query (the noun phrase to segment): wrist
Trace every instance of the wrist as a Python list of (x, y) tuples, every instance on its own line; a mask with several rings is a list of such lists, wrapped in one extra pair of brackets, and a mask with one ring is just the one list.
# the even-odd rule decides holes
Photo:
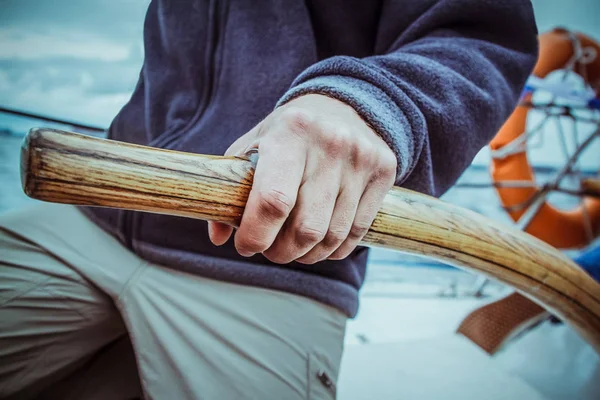
[(394, 154), (397, 160), (396, 183), (400, 184), (410, 172), (414, 157), (415, 147), (408, 120), (396, 104), (380, 89), (376, 86), (357, 78), (339, 75), (316, 76), (306, 80), (302, 80), (293, 86), (278, 102), (277, 107), (281, 107), (298, 98), (309, 95), (320, 95), (339, 101), (352, 108), (367, 126), (385, 142)]

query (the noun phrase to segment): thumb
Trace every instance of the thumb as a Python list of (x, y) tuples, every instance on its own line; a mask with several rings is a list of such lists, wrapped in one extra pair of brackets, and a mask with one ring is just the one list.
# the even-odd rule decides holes
[[(217, 246), (220, 246), (227, 242), (233, 233), (233, 227), (219, 222), (208, 222), (208, 231), (209, 237), (212, 243)], [(228, 156), (234, 156), (243, 155), (248, 148), (254, 147), (253, 143), (256, 141), (257, 127), (255, 127), (247, 133), (239, 138), (226, 150), (225, 155)]]
[(241, 156), (245, 154), (247, 150), (253, 147), (257, 147), (258, 137), (257, 139), (258, 125), (245, 134), (240, 137), (233, 143), (229, 147), (225, 152), (224, 156)]

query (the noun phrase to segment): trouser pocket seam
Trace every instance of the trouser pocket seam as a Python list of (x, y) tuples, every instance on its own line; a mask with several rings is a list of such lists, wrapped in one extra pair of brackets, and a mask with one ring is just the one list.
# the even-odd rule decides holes
[(117, 296), (117, 301), (115, 302), (120, 309), (121, 303), (125, 301), (128, 293), (128, 290), (132, 283), (146, 270), (149, 265), (146, 261), (141, 261), (139, 266), (135, 270), (129, 277), (123, 286), (123, 287)]

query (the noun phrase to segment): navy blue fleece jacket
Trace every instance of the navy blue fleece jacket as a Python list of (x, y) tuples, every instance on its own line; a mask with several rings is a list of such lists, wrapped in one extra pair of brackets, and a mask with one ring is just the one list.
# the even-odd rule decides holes
[[(529, 0), (288, 0), (196, 0), (182, 1), (154, 0), (150, 5), (144, 27), (145, 60), (137, 86), (130, 100), (112, 122), (109, 138), (152, 146), (208, 154), (223, 154), (229, 145), (268, 115), (276, 106), (308, 92), (334, 96), (352, 106), (390, 146), (398, 157), (397, 185), (438, 196), (451, 186), (481, 147), (488, 142), (512, 110), (536, 58), (536, 28)], [(84, 208), (85, 213), (136, 253), (154, 263), (214, 279), (296, 293), (336, 307), (352, 317), (358, 310), (358, 293), (365, 276), (367, 250), (361, 247), (345, 260), (324, 262), (313, 265), (274, 265), (259, 254), (249, 259), (238, 256), (231, 242), (215, 248), (208, 239), (206, 222), (161, 215), (96, 208)]]

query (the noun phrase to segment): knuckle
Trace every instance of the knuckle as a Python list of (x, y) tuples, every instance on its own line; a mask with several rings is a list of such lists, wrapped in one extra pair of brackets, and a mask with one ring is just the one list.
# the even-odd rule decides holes
[(386, 174), (390, 174), (395, 175), (397, 167), (397, 160), (395, 155), (390, 151), (386, 151), (378, 157), (379, 159), (379, 164), (380, 172)]
[(378, 182), (382, 185), (389, 186), (393, 185), (396, 178), (396, 161), (394, 156), (394, 161), (384, 160), (380, 159), (377, 166), (373, 170), (372, 180)]
[(310, 257), (306, 256), (298, 259), (296, 261), (302, 264), (309, 265), (315, 264), (316, 263), (323, 260), (320, 258), (312, 256)]
[(258, 207), (260, 215), (263, 216), (274, 219), (284, 219), (289, 215), (294, 205), (294, 200), (282, 192), (275, 189), (272, 189), (264, 192), (261, 192), (259, 196)]
[(333, 249), (338, 248), (340, 244), (344, 242), (348, 235), (348, 231), (344, 230), (335, 230), (333, 229), (328, 232), (323, 240), (323, 245), (329, 249)]
[(303, 247), (320, 242), (324, 239), (326, 232), (323, 230), (306, 223), (302, 223), (295, 229), (295, 235), (296, 241), (300, 247)]
[(264, 241), (255, 238), (250, 236), (245, 236), (243, 237), (238, 237), (236, 243), (236, 247), (239, 252), (249, 252), (256, 253), (261, 252), (267, 249), (269, 244)]
[(339, 155), (350, 148), (352, 144), (351, 140), (351, 136), (350, 132), (346, 128), (340, 127), (335, 127), (328, 129), (324, 129), (324, 140), (326, 148), (327, 153), (334, 156)]
[(394, 183), (396, 175), (396, 169), (388, 168), (379, 168), (376, 172), (376, 178), (382, 182), (382, 184), (385, 184), (386, 186), (391, 185)]
[(283, 255), (277, 252), (264, 252), (263, 255), (270, 261), (277, 264), (286, 264), (290, 262), (291, 262), (291, 260)]
[(307, 110), (297, 107), (289, 107), (283, 110), (280, 117), (282, 121), (288, 129), (295, 133), (300, 133), (308, 131), (313, 124), (314, 120), (312, 113)]
[(345, 246), (341, 247), (328, 257), (328, 259), (333, 260), (340, 260), (344, 259), (352, 253), (353, 247), (349, 246)]
[(371, 225), (364, 222), (355, 222), (352, 226), (350, 230), (349, 237), (354, 240), (360, 240), (367, 233)]
[(374, 146), (370, 142), (366, 140), (360, 140), (355, 142), (352, 148), (352, 153), (351, 157), (353, 165), (355, 169), (370, 168), (374, 165), (377, 158), (374, 150)]

